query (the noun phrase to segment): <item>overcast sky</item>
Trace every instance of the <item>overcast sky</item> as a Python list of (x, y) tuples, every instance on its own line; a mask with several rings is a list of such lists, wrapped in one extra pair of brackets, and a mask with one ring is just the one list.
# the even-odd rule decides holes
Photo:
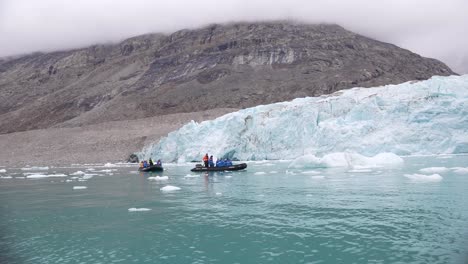
[(276, 0), (170, 0), (164, 1), (152, 0), (0, 0), (0, 57), (38, 51), (53, 51), (86, 46), (97, 43), (116, 42), (129, 37), (150, 32), (161, 32), (168, 33), (184, 28), (200, 27), (210, 23), (219, 23), (235, 21), (246, 21), (292, 19), (312, 23), (324, 22), (329, 23), (336, 23), (352, 31), (383, 41), (392, 43), (427, 57), (436, 58), (444, 62), (458, 73), (468, 73), (468, 0)]

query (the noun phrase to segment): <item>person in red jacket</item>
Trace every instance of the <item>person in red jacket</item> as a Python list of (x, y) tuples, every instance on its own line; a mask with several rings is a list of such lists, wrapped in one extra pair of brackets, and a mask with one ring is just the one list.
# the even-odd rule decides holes
[(208, 153), (206, 153), (206, 154), (203, 158), (203, 160), (205, 167), (208, 167), (208, 163), (209, 159)]

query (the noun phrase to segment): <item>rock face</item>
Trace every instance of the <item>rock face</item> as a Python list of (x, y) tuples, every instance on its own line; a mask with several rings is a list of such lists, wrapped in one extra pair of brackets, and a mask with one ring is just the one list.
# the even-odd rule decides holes
[(135, 37), (114, 45), (98, 45), (83, 49), (42, 54), (38, 53), (7, 60), (0, 60), (0, 134), (40, 128), (59, 127), (72, 127), (111, 121), (135, 119), (165, 114), (200, 111), (218, 108), (242, 108), (308, 96), (316, 96), (355, 86), (368, 87), (386, 84), (395, 84), (411, 80), (423, 80), (435, 75), (450, 75), (455, 73), (439, 61), (422, 57), (407, 50), (352, 33), (337, 25), (308, 25), (276, 22), (266, 23), (243, 23), (224, 25), (212, 25), (198, 30), (181, 30), (170, 35), (152, 34)]

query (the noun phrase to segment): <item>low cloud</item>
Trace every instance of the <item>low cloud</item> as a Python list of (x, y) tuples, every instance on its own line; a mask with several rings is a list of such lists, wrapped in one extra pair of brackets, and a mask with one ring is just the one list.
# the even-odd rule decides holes
[(139, 0), (126, 1), (122, 0), (0, 0), (0, 56), (14, 55), (36, 51), (50, 51), (81, 47), (98, 43), (116, 42), (132, 36), (152, 32), (170, 33), (179, 29), (200, 27), (212, 23), (223, 23), (237, 21), (255, 21), (291, 19), (308, 23), (336, 23), (352, 31), (383, 41), (392, 43), (425, 56), (440, 59), (458, 73), (468, 73), (468, 35), (464, 32), (468, 26), (468, 17), (465, 12), (468, 8), (468, 0), (398, 0), (386, 1), (364, 0), (278, 0), (274, 1), (260, 0), (200, 0), (196, 1), (180, 0), (163, 1)]

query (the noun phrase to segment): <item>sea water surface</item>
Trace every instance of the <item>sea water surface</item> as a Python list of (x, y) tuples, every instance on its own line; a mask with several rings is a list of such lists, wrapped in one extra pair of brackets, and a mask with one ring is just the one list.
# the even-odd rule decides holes
[(238, 172), (190, 173), (191, 164), (178, 165), (166, 164), (164, 173), (138, 173), (135, 165), (76, 165), (65, 168), (50, 167), (36, 168), (0, 168), (0, 263), (466, 263), (468, 256), (468, 156), (436, 156), (432, 157), (406, 157), (404, 166), (393, 168), (343, 168), (289, 169), (286, 161), (249, 162), (247, 170)]

